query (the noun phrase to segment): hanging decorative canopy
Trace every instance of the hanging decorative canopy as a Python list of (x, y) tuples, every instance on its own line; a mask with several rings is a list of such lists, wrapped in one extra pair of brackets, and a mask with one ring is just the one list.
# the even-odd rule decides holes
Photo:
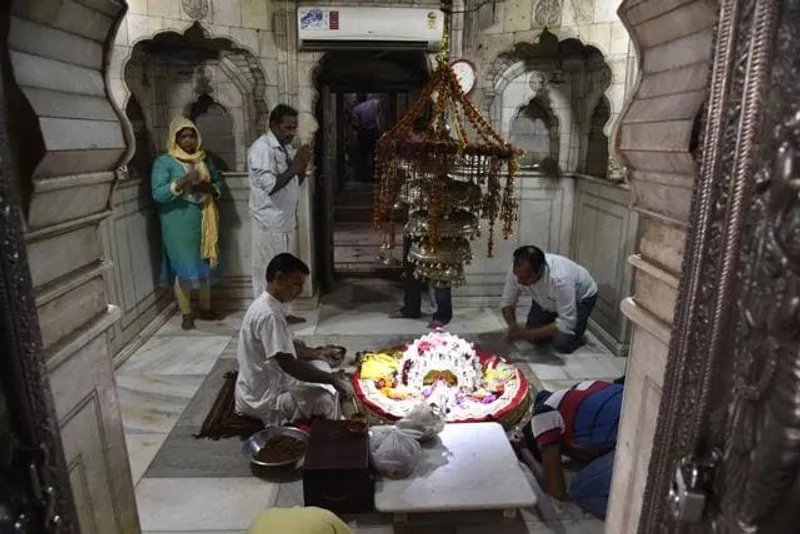
[(438, 67), (419, 98), (393, 128), (381, 137), (375, 151), (374, 225), (377, 231), (385, 230), (384, 254), (390, 254), (395, 246), (395, 210), (400, 202), (408, 204), (410, 216), (406, 232), (415, 239), (408, 259), (416, 265), (415, 275), (447, 285), (457, 285), (464, 282), (463, 265), (471, 259), (469, 240), (478, 235), (478, 218), (488, 220), (487, 256), (493, 255), (495, 226), (499, 218), (504, 238), (511, 236), (518, 207), (514, 195), (514, 181), (518, 168), (517, 157), (523, 153), (504, 141), (465, 95), (449, 63), (449, 37), (452, 15), (452, 1), (444, 1), (442, 9), (445, 13), (443, 48), (438, 58)]

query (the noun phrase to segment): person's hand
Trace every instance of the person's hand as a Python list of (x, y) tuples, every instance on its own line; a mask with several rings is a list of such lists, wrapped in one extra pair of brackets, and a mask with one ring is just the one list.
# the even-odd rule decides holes
[(509, 442), (516, 448), (520, 448), (525, 446), (525, 440), (523, 432), (519, 430), (514, 430), (509, 437)]
[(213, 189), (212, 185), (208, 182), (202, 180), (193, 186), (194, 191), (205, 194), (213, 194)]
[(513, 325), (508, 328), (507, 336), (510, 341), (517, 341), (525, 339), (525, 333), (523, 328), (517, 325)]
[(337, 377), (333, 379), (332, 385), (340, 395), (344, 398), (350, 399), (355, 397), (355, 391), (350, 381), (345, 378)]
[(182, 179), (186, 185), (195, 186), (202, 181), (199, 172), (197, 168), (194, 164), (189, 165), (187, 174)]
[(310, 145), (302, 145), (297, 151), (295, 155), (295, 160), (299, 160), (298, 159), (307, 163), (310, 161), (313, 155)]
[(306, 169), (313, 155), (311, 149), (308, 145), (302, 145), (297, 151), (293, 160), (292, 165), (295, 171), (299, 173), (305, 172)]
[(327, 362), (332, 366), (336, 366), (341, 364), (340, 352), (334, 348), (330, 347), (320, 349), (320, 358)]

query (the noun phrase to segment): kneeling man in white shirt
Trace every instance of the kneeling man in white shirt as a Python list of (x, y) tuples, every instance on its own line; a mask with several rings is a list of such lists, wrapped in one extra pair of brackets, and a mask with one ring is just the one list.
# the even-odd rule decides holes
[(310, 419), (315, 417), (334, 418), (339, 413), (337, 393), (352, 397), (353, 391), (349, 381), (332, 374), (330, 364), (337, 361), (335, 351), (324, 349), (311, 349), (294, 339), (286, 319), (286, 306), (300, 295), (310, 271), (302, 260), (288, 253), (283, 253), (273, 257), (266, 270), (267, 289), (251, 305), (245, 315), (239, 337), (237, 357), (239, 370), (235, 391), (235, 404), (237, 413), (262, 420), (265, 425), (278, 425), (293, 421)]
[[(526, 340), (535, 344), (552, 343), (552, 347), (559, 353), (572, 353), (584, 343), (583, 336), (597, 297), (597, 285), (587, 269), (563, 256), (545, 253), (536, 246), (523, 246), (514, 252), (513, 265), (508, 273), (501, 301), (501, 309), (508, 328), (510, 340)], [(517, 323), (516, 306), (520, 295), (532, 297), (532, 305), (524, 326)]]

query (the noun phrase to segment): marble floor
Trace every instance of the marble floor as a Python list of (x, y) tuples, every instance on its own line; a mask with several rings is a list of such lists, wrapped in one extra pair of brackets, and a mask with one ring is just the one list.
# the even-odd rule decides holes
[[(203, 382), (218, 361), (235, 357), (237, 332), (243, 313), (235, 313), (216, 323), (199, 322), (196, 330), (188, 333), (181, 330), (179, 318), (175, 316), (138, 350), (116, 373), (116, 377), (142, 531), (146, 533), (243, 533), (255, 515), (266, 507), (302, 504), (299, 481), (269, 482), (250, 476), (160, 478), (147, 476), (146, 472)], [(333, 294), (326, 296), (316, 310), (303, 313), (309, 322), (294, 327), (296, 335), (311, 345), (331, 343), (347, 346), (350, 356), (358, 351), (406, 341), (427, 331), (425, 321), (389, 319), (386, 314), (396, 308), (401, 296), (399, 289), (388, 282), (358, 280), (341, 284)], [(502, 318), (493, 309), (457, 309), (449, 330), (504, 355), (521, 366), (535, 384), (552, 389), (570, 385), (582, 379), (615, 379), (623, 374), (625, 360), (614, 357), (591, 335), (588, 344), (571, 356), (558, 356), (521, 344), (511, 345), (505, 340)], [(412, 516), (408, 525), (392, 525), (391, 518), (377, 514), (347, 518), (358, 534), (423, 533), (477, 534), (491, 531), (500, 534), (523, 533), (602, 533), (603, 523), (586, 515), (572, 504), (550, 500), (536, 487), (540, 503), (537, 510), (523, 510), (519, 520), (510, 522), (493, 513), (459, 514), (457, 520), (449, 514)]]

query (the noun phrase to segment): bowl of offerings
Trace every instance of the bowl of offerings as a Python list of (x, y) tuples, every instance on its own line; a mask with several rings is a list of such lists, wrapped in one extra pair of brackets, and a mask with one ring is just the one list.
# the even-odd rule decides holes
[(243, 444), (243, 452), (252, 464), (263, 467), (284, 467), (296, 465), (305, 455), (308, 449), (310, 434), (297, 428), (272, 426), (258, 432), (249, 437)]

